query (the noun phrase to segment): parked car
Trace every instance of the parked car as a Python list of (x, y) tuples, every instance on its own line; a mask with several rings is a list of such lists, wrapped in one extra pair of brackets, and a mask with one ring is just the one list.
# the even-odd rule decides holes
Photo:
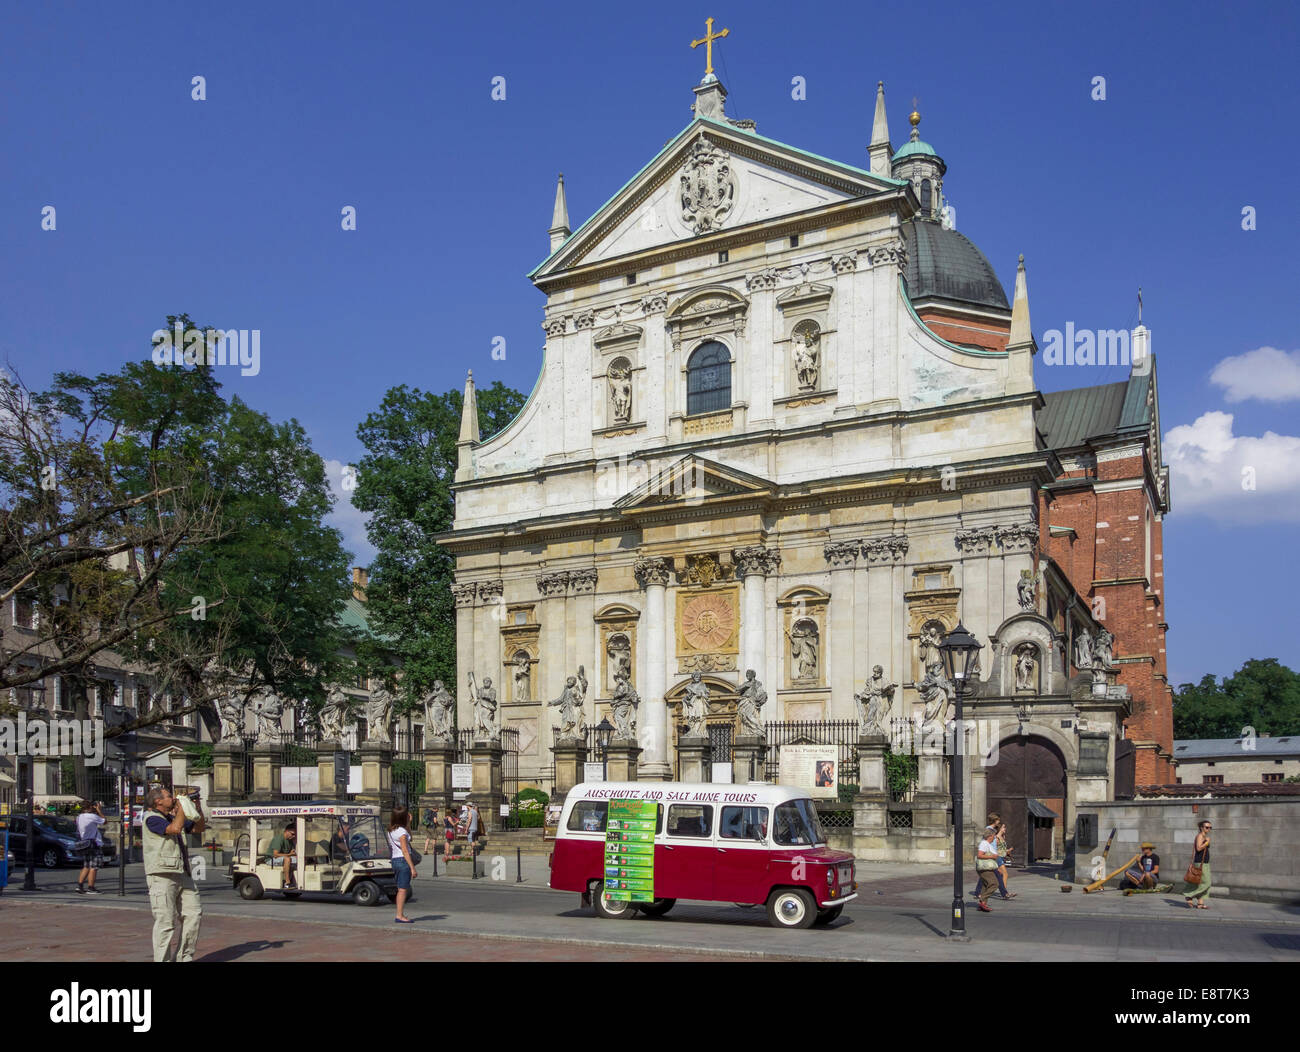
[[(79, 841), (75, 817), (47, 815), (34, 818), (34, 853), (36, 861), (45, 868), (53, 869), (65, 864), (81, 866), (83, 856), (74, 849)], [(8, 817), (9, 845), (18, 863), (26, 864), (27, 834), (26, 815)], [(116, 857), (116, 848), (113, 841), (104, 836), (103, 841), (104, 862), (112, 864)]]

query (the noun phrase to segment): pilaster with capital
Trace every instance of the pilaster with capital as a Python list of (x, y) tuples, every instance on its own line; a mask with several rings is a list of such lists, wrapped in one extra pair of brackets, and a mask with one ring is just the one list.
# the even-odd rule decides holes
[(764, 597), (764, 586), (766, 577), (780, 572), (781, 558), (778, 550), (760, 545), (752, 545), (733, 550), (733, 559), (738, 573), (743, 579), (743, 607), (741, 648), (744, 668), (763, 669), (766, 653), (766, 615)]
[(664, 697), (667, 685), (667, 645), (666, 590), (672, 571), (671, 561), (658, 557), (640, 558), (634, 565), (634, 576), (646, 594), (644, 608), (645, 640), (643, 681), (646, 687), (642, 693), (644, 714), (640, 734), (643, 751), (640, 763), (640, 776), (647, 780), (668, 780), (671, 776), (666, 746), (670, 739), (667, 704)]

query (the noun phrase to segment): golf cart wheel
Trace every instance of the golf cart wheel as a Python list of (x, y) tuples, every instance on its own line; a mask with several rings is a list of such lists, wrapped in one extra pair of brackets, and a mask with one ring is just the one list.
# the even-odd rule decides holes
[(593, 905), (597, 916), (606, 919), (622, 919), (632, 916), (635, 911), (633, 904), (627, 900), (610, 898), (605, 888), (598, 885), (593, 891)]
[(352, 893), (354, 903), (361, 906), (378, 906), (382, 900), (383, 896), (378, 885), (371, 881), (363, 881), (356, 886)]
[(677, 900), (672, 898), (665, 898), (661, 899), (656, 899), (650, 903), (639, 904), (638, 909), (644, 914), (651, 917), (660, 917), (666, 915), (673, 907)]
[(255, 876), (247, 876), (240, 881), (237, 889), (241, 898), (245, 900), (257, 900), (262, 898), (264, 894), (264, 888), (259, 878)]
[(51, 848), (46, 848), (41, 853), (40, 857), (42, 866), (48, 869), (54, 869), (58, 868), (60, 859), (58, 850)]
[(814, 924), (818, 926), (823, 926), (828, 925), (839, 917), (843, 909), (842, 904), (825, 909), (818, 909)]
[(801, 888), (782, 888), (773, 892), (768, 901), (767, 908), (768, 919), (771, 926), (786, 929), (797, 929), (808, 928), (815, 922), (817, 915), (816, 904), (810, 892)]

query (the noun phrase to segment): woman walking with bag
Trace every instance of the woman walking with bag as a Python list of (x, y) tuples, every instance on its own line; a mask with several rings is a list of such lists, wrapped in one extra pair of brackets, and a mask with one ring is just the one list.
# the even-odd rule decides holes
[(396, 808), (391, 813), (388, 834), (392, 867), (396, 878), (396, 913), (395, 922), (404, 924), (415, 923), (412, 919), (407, 918), (404, 913), (404, 906), (410, 892), (412, 878), (417, 875), (410, 842), (410, 813), (404, 808)]
[(1211, 887), (1210, 850), (1212, 823), (1208, 820), (1202, 820), (1198, 825), (1198, 831), (1194, 845), (1194, 856), (1186, 871), (1183, 893), (1189, 908), (1210, 909), (1206, 901)]

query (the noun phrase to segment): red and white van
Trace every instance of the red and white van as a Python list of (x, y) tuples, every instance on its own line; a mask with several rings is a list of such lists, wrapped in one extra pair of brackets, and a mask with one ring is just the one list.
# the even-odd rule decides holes
[[(582, 904), (593, 906), (598, 917), (626, 918), (638, 910), (650, 916), (664, 916), (679, 899), (728, 902), (744, 906), (766, 905), (769, 922), (777, 928), (801, 928), (833, 922), (847, 902), (858, 896), (853, 854), (829, 848), (812, 799), (804, 789), (764, 783), (737, 784), (635, 782), (579, 784), (566, 795), (551, 860), (551, 888), (582, 893)], [(622, 860), (615, 845), (607, 849), (607, 817), (610, 800), (642, 800), (656, 803), (653, 839), (653, 902), (633, 902), (619, 895)]]

